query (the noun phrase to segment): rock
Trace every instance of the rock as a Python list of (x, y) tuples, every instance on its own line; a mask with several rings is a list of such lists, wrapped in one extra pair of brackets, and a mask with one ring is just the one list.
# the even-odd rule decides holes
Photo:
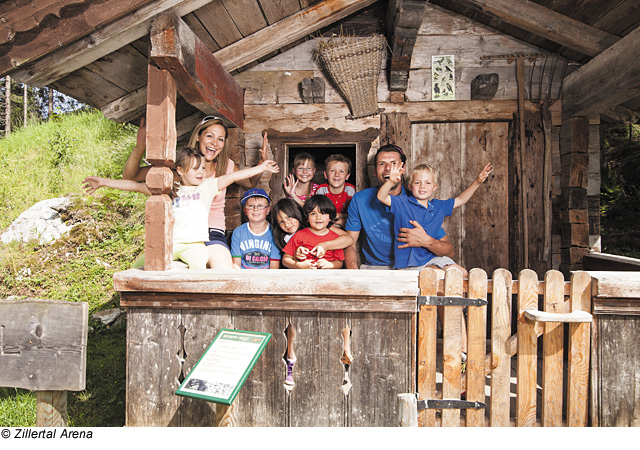
[(115, 322), (115, 321), (125, 312), (117, 308), (105, 310), (94, 313), (92, 317), (93, 320), (98, 321), (107, 326)]
[(61, 197), (41, 201), (22, 213), (9, 227), (5, 233), (3, 233), (0, 239), (4, 244), (17, 240), (25, 242), (32, 240), (37, 240), (41, 244), (47, 243), (60, 237), (73, 227), (65, 224), (60, 217), (60, 213), (66, 211), (71, 201), (69, 198)]

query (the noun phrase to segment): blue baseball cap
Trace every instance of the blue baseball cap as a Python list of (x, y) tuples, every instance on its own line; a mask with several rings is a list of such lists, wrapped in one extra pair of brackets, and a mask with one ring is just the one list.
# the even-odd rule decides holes
[(270, 204), (271, 200), (269, 196), (264, 189), (256, 188), (252, 188), (245, 192), (241, 201), (241, 203), (244, 207), (246, 200), (252, 197), (261, 197), (266, 198)]

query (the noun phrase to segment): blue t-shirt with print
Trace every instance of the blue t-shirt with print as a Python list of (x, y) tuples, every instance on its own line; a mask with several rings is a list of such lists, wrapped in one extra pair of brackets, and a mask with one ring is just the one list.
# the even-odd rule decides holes
[(255, 234), (251, 231), (247, 222), (234, 230), (232, 237), (231, 250), (232, 257), (241, 259), (241, 269), (270, 269), (270, 260), (281, 260), (280, 251), (275, 244), (270, 226), (261, 235)]

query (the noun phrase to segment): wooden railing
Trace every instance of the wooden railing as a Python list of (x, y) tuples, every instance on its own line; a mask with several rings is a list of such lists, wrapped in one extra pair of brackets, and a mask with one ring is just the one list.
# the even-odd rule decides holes
[[(503, 269), (495, 270), (490, 281), (482, 269), (471, 269), (466, 283), (458, 270), (448, 270), (443, 280), (438, 280), (433, 270), (425, 269), (420, 273), (419, 284), (420, 289), (418, 327), (418, 363), (417, 398), (412, 394), (399, 394), (401, 425), (441, 426), (536, 426), (586, 426), (588, 422), (588, 399), (591, 305), (591, 277), (585, 272), (574, 272), (570, 282), (566, 282), (559, 271), (547, 271), (543, 281), (539, 281), (535, 272), (526, 269), (519, 273), (519, 280), (512, 280), (511, 273)], [(463, 307), (459, 298), (487, 300), (489, 291), (492, 295), (489, 303), (491, 323), (490, 341), (487, 341), (487, 306), (476, 303), (468, 305), (467, 332), (468, 343), (466, 370), (461, 373)], [(563, 415), (564, 323), (568, 324), (567, 397)], [(515, 406), (511, 406), (512, 358), (517, 357)], [(443, 334), (441, 355), (437, 351), (437, 315), (442, 312)], [(515, 294), (517, 299), (517, 332), (512, 335), (512, 299)], [(538, 371), (538, 336), (542, 336), (542, 368)], [(541, 386), (541, 416), (537, 417), (538, 385)], [(437, 383), (437, 373), (442, 373), (442, 383)], [(435, 306), (440, 304), (457, 303), (449, 306)], [(487, 374), (491, 383), (486, 386)]]

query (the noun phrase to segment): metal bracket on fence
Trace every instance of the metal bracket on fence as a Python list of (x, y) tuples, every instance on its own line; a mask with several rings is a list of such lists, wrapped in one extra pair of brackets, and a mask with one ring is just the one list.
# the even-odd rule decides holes
[(417, 400), (417, 407), (418, 411), (426, 409), (479, 409), (486, 408), (486, 404), (478, 401), (453, 400), (442, 400), (433, 399), (429, 400)]
[(485, 306), (488, 304), (487, 300), (481, 299), (473, 299), (461, 297), (432, 296), (417, 296), (418, 306), (426, 305), (433, 306)]

